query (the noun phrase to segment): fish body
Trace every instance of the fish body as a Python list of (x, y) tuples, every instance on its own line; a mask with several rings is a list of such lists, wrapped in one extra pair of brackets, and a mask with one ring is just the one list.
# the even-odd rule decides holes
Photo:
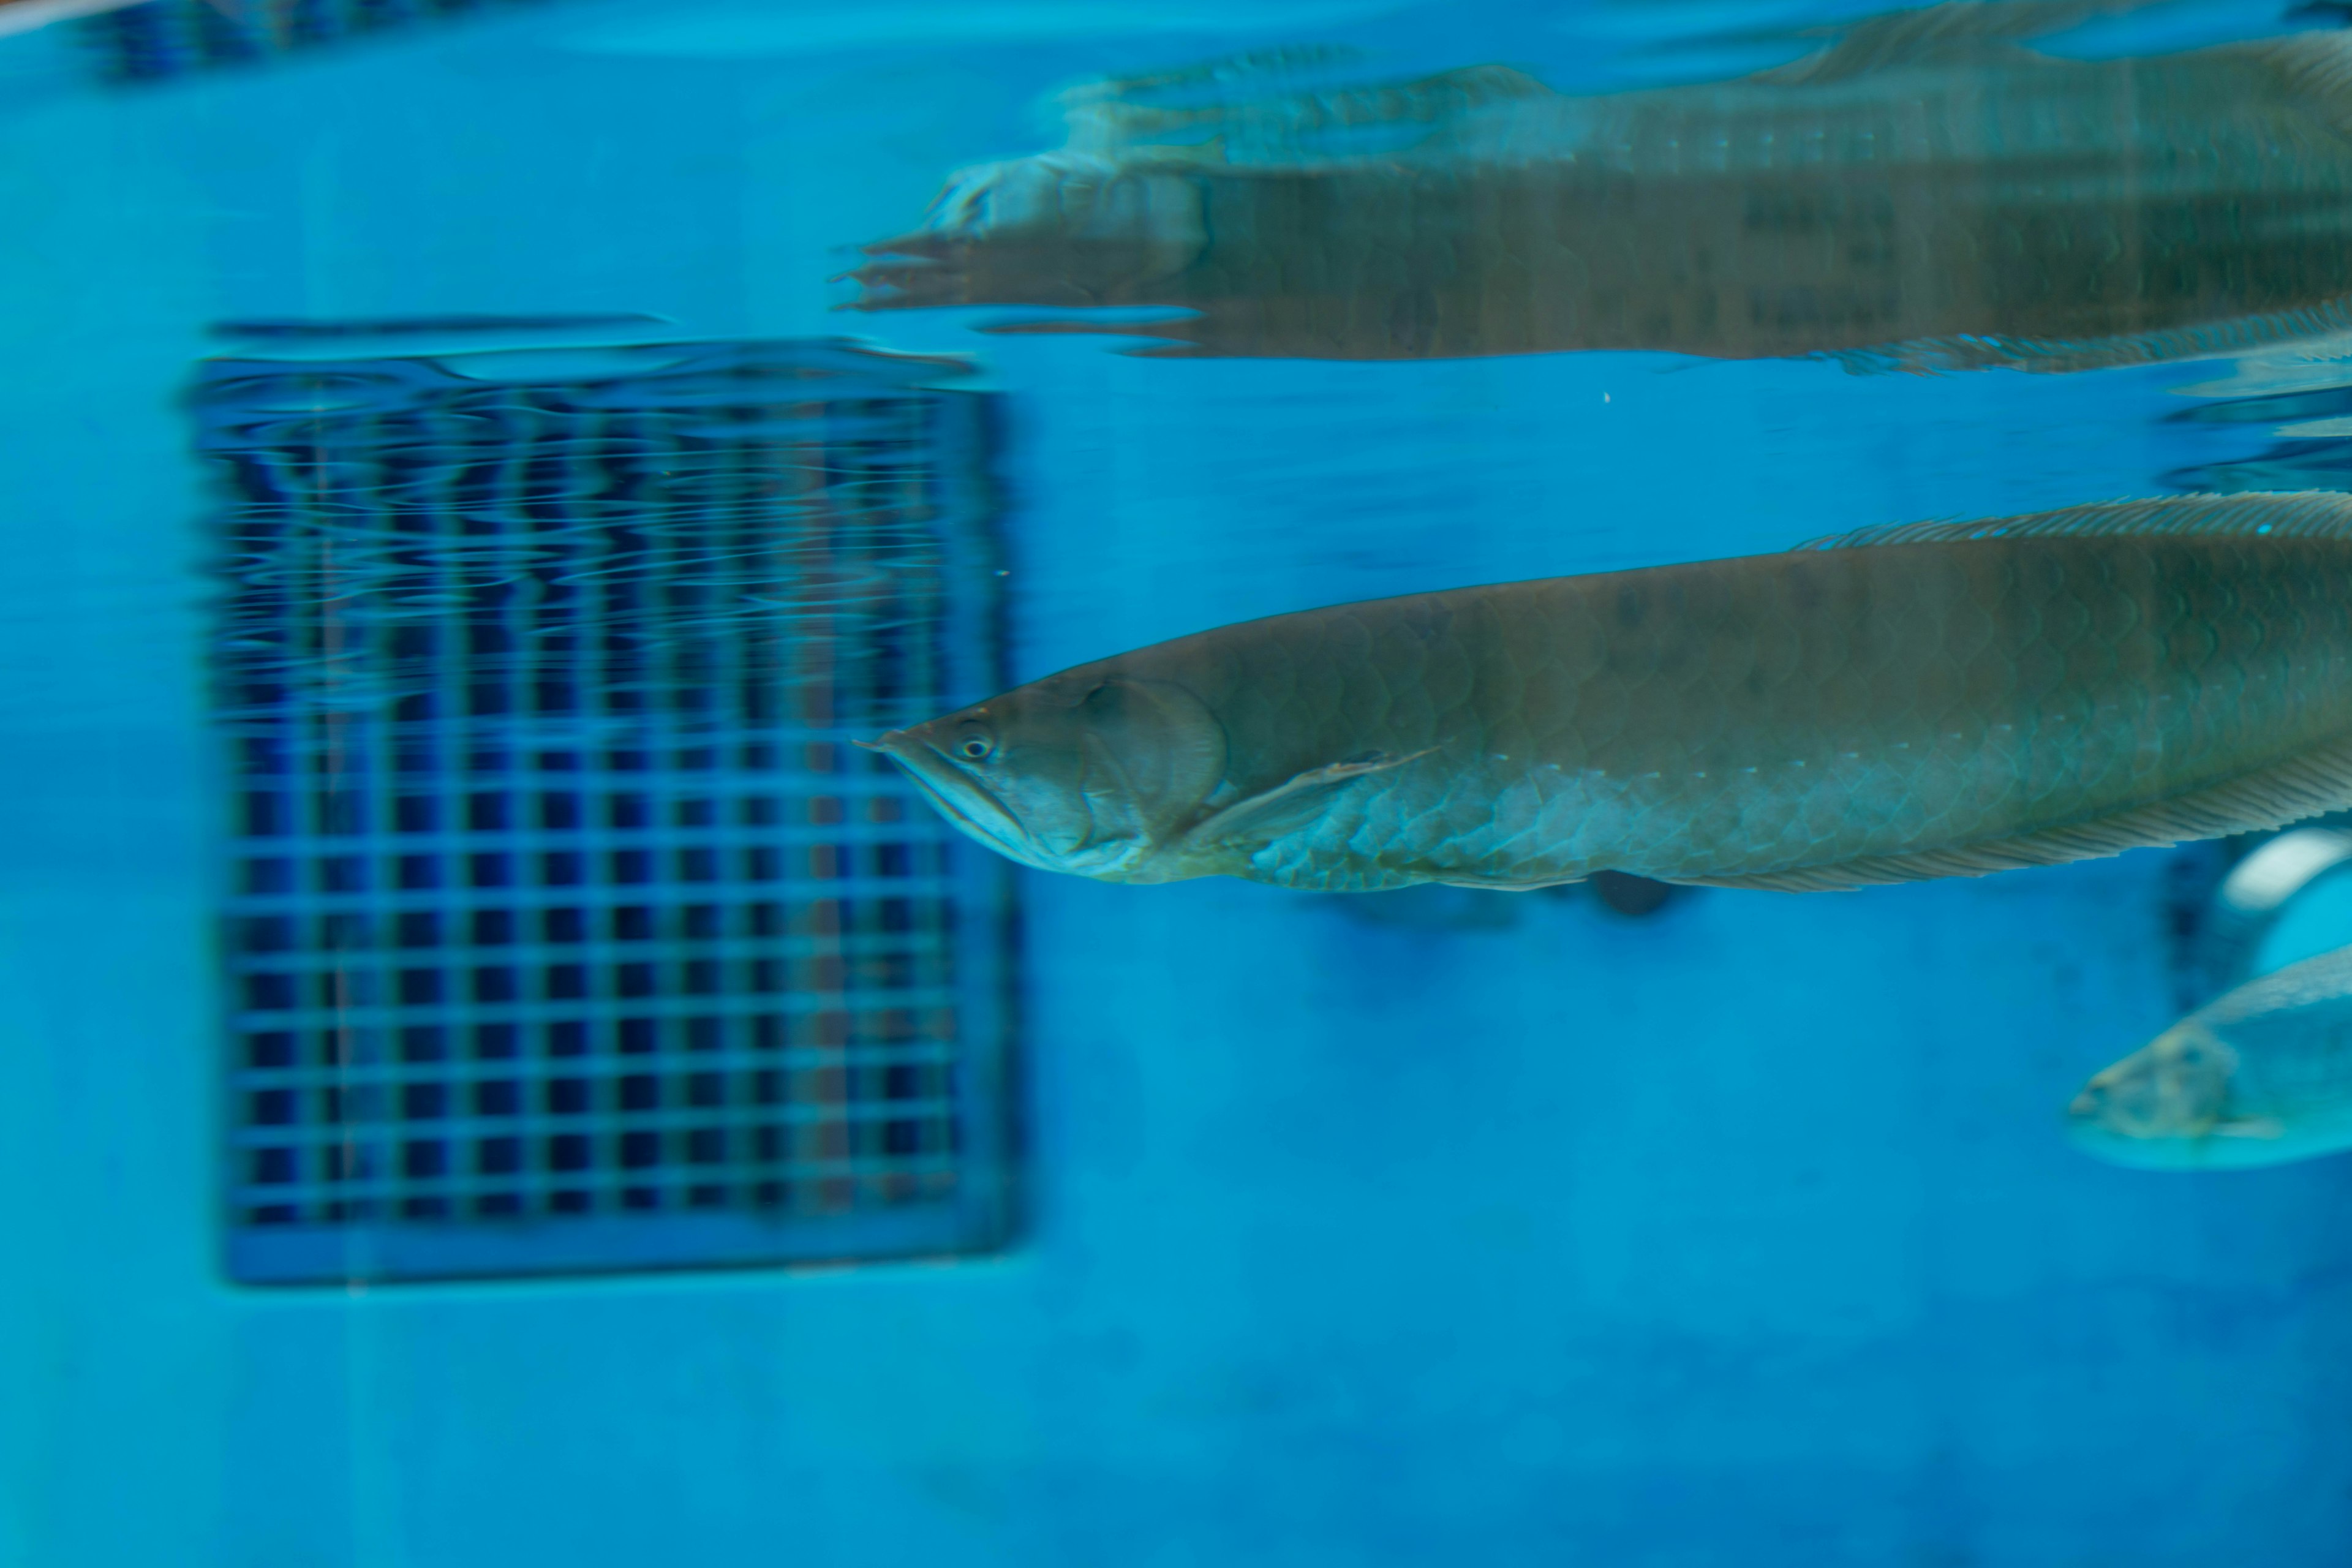
[(878, 741), (965, 830), (1029, 865), (1138, 883), (1223, 873), (1292, 888), (1357, 891), (1430, 882), (1518, 889), (1570, 882), (1602, 868), (1677, 882), (1811, 890), (1983, 872), (2267, 826), (2352, 803), (2352, 496), (2315, 494), (2124, 502), (1990, 522), (1895, 528), (1776, 554), (1461, 589), (1315, 609), (1214, 629), (1074, 668)]
[(1734, 358), (1832, 353), (1859, 365), (2067, 369), (2210, 352), (2344, 324), (2352, 286), (2352, 37), (2321, 32), (2141, 58), (2078, 61), (2033, 53), (2018, 38), (2079, 20), (2086, 6), (1977, 5), (1873, 19), (1809, 60), (1739, 81), (1596, 96), (1564, 96), (1513, 69), (1483, 66), (1389, 87), (1280, 94), (1182, 109), (1140, 102), (1165, 84), (1112, 85), (1076, 104), (1065, 148), (958, 174), (921, 230), (869, 247), (858, 309), (986, 303), (1182, 308), (1192, 319), (1115, 327), (1061, 321), (1034, 330), (1146, 331), (1176, 353), (1394, 359), (1590, 349), (1656, 350)]
[(2151, 1168), (2210, 1169), (2279, 1163), (2352, 1149), (2352, 947), (2309, 959), (2242, 984), (2172, 1026), (2144, 1047), (2094, 1076), (2070, 1108), (2071, 1129), (2079, 1146), (2114, 1163)]

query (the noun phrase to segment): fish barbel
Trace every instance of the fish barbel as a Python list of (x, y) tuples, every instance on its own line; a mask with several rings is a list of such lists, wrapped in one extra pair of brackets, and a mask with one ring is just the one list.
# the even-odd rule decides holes
[(2071, 1129), (2079, 1147), (2118, 1163), (2156, 1168), (2224, 1168), (2279, 1163), (2352, 1148), (2352, 949), (2342, 949), (2291, 965), (2238, 986), (2092, 1078), (2069, 1108)]
[(1675, 882), (1808, 890), (1995, 871), (2251, 830), (2352, 805), (2352, 495), (2317, 492), (2117, 502), (2005, 520), (1869, 530), (1774, 554), (1467, 588), (1333, 606), (1224, 626), (1076, 668), (877, 741), (959, 827), (1025, 865), (1119, 881), (1155, 882), (1214, 874), (1337, 892), (1437, 882), (1508, 889), (1556, 885), (1606, 868)]
[[(2218, 352), (2352, 325), (2352, 36), (2328, 30), (2128, 59), (2074, 59), (2034, 52), (2024, 41), (2122, 5), (2025, 2), (1938, 5), (1860, 21), (1812, 58), (1737, 81), (1585, 96), (1560, 93), (1507, 66), (1476, 66), (1406, 82), (1317, 90), (1287, 86), (1280, 70), (1206, 67), (1072, 94), (1066, 146), (953, 175), (921, 229), (868, 246), (854, 310), (981, 304), (1176, 309), (1189, 318), (1111, 325), (1076, 317), (991, 330), (1124, 332), (1170, 341), (1150, 353), (1404, 359), (1580, 350), (1658, 350), (1723, 358), (1832, 354), (1856, 367), (2075, 369)], [(1211, 79), (1222, 101), (1159, 102)]]

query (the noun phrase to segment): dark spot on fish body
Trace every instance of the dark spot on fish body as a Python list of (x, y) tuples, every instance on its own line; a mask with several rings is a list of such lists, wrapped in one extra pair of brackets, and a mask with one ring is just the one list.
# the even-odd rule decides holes
[(1628, 629), (1638, 628), (1643, 623), (1647, 611), (1646, 595), (1638, 586), (1628, 584), (1620, 588), (1615, 605), (1617, 620), (1621, 626)]

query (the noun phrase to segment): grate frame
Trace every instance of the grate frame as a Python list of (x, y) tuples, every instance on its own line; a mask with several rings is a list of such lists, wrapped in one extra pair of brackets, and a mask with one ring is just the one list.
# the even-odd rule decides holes
[(992, 395), (937, 385), (967, 367), (825, 342), (636, 344), (557, 353), (572, 374), (551, 378), (514, 353), (206, 360), (195, 379), (197, 446), (223, 482), (214, 668), (229, 830), (220, 935), (229, 1043), (223, 1078), (225, 1266), (233, 1281), (277, 1285), (848, 1260), (993, 1248), (1011, 1235), (1015, 1193), (1011, 1086), (1016, 922), (1010, 868), (949, 828), (886, 762), (845, 742), (995, 689), (1002, 671)]

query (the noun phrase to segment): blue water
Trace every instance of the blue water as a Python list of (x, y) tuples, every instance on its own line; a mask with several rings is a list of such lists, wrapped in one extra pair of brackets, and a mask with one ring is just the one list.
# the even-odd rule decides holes
[[(1268, 1565), (1588, 1563), (1612, 1566), (2341, 1564), (2352, 1552), (2352, 1174), (2341, 1159), (2221, 1176), (2110, 1169), (2067, 1147), (2059, 1113), (2082, 1078), (2168, 1025), (2184, 1003), (2167, 926), (2180, 875), (2170, 853), (1830, 898), (1700, 891), (1630, 920), (1585, 894), (1369, 913), (1345, 900), (1219, 880), (1135, 889), (1020, 871), (1020, 1225), (991, 1251), (832, 1267), (254, 1289), (222, 1266), (221, 778), (203, 653), (216, 585), (184, 393), (218, 321), (638, 313), (665, 319), (650, 340), (852, 337), (893, 352), (970, 354), (1002, 407), (1006, 675), (1013, 679), (1242, 617), (1412, 589), (1750, 552), (1874, 521), (2000, 514), (2166, 489), (2180, 471), (2260, 458), (2277, 424), (2177, 421), (2211, 362), (2074, 374), (1853, 375), (1836, 363), (1596, 353), (1396, 363), (1135, 358), (1103, 338), (982, 336), (992, 310), (842, 316), (856, 244), (908, 228), (950, 170), (1053, 144), (1040, 100), (1065, 84), (1295, 40), (1354, 43), (1411, 72), (1503, 59), (1583, 92), (1753, 70), (1802, 51), (1772, 29), (1841, 14), (1828, 5), (1388, 5), (1370, 0), (840, 6), (551, 1), (140, 87), (103, 88), (71, 28), (0, 38), (0, 480), (11, 546), (0, 584), (0, 1564), (349, 1564)], [(2120, 52), (2277, 30), (2276, 7), (2206, 5), (2080, 44)]]

